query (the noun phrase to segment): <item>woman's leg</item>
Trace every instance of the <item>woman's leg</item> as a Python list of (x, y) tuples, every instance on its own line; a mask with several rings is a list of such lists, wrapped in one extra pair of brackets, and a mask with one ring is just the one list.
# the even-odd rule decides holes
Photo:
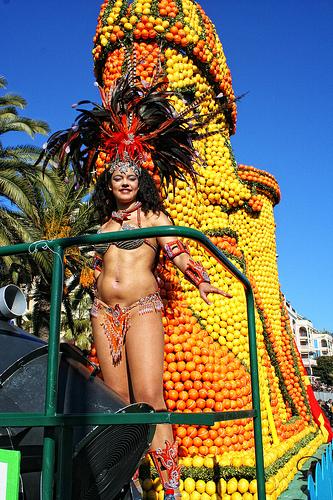
[(97, 355), (105, 384), (118, 394), (121, 399), (127, 404), (130, 403), (130, 398), (128, 378), (127, 370), (126, 353), (124, 346), (123, 345), (121, 359), (118, 365), (114, 366), (110, 350), (110, 345), (103, 326), (103, 313), (99, 310), (96, 317), (91, 317), (92, 330), (94, 341), (96, 347)]
[[(163, 371), (164, 345), (162, 321), (160, 312), (151, 312), (147, 314), (140, 315), (136, 308), (131, 315), (130, 327), (126, 337), (126, 351), (132, 389), (136, 401), (149, 403), (157, 411), (166, 411), (163, 393)], [(177, 443), (174, 443), (172, 428), (170, 424), (158, 424), (152, 444), (152, 457), (159, 472), (165, 489), (165, 499), (172, 500), (179, 497), (179, 472), (177, 450)]]
[[(130, 326), (126, 338), (126, 351), (132, 389), (135, 400), (139, 402), (145, 402), (149, 404), (157, 411), (166, 411), (165, 401), (163, 395), (163, 372), (164, 350), (163, 328), (160, 312), (153, 312), (146, 314), (140, 314), (136, 308), (131, 314)], [(172, 427), (168, 424), (160, 424), (157, 427), (152, 445), (153, 448), (163, 447), (167, 439), (171, 443), (173, 439)]]

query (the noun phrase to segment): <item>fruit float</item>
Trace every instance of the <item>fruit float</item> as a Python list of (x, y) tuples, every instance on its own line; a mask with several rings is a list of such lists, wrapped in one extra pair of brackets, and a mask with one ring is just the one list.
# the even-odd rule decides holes
[[(274, 207), (280, 200), (280, 190), (277, 182), (271, 174), (253, 167), (236, 163), (230, 142), (230, 135), (235, 134), (237, 111), (230, 71), (215, 27), (198, 3), (191, 0), (105, 0), (102, 4), (94, 41), (93, 55), (97, 82), (107, 89), (126, 69), (128, 49), (136, 63), (136, 74), (144, 80), (154, 79), (158, 67), (165, 73), (169, 88), (178, 92), (172, 99), (177, 112), (183, 109), (185, 99), (188, 103), (201, 96), (200, 113), (214, 112), (215, 117), (204, 131), (212, 133), (196, 143), (202, 161), (197, 165), (198, 185), (178, 181), (175, 191), (160, 184), (160, 180), (152, 170), (152, 174), (159, 187), (166, 190), (166, 207), (176, 224), (201, 230), (248, 277), (254, 290), (261, 408), (267, 499), (275, 499), (285, 490), (297, 471), (297, 463), (303, 457), (311, 455), (331, 437), (313, 397), (303, 365), (294, 342), (279, 282), (276, 254)], [(163, 321), (165, 330), (164, 393), (168, 410), (187, 413), (252, 409), (248, 335), (245, 297), (242, 285), (218, 262), (193, 241), (188, 241), (193, 257), (199, 257), (210, 276), (213, 284), (232, 294), (231, 300), (215, 295), (210, 306), (200, 299), (198, 291), (170, 264), (160, 265), (159, 277), (165, 308)], [(250, 418), (216, 423), (212, 426), (196, 425), (177, 425), (173, 429), (182, 451), (182, 499), (199, 499), (248, 500), (257, 498), (256, 490), (253, 423)], [(163, 488), (148, 456), (139, 471), (145, 499), (164, 499)], [(102, 171), (108, 159), (104, 152), (98, 158), (96, 168)], [(220, 107), (215, 95), (219, 96), (225, 106)]]

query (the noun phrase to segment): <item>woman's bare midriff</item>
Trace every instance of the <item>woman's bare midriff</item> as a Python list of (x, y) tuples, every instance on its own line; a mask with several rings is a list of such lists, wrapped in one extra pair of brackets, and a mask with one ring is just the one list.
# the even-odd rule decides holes
[(144, 243), (141, 247), (131, 250), (118, 249), (114, 244), (108, 250), (103, 259), (103, 269), (97, 280), (97, 291), (96, 296), (105, 303), (111, 306), (117, 304), (123, 307), (131, 305), (139, 299), (158, 290), (157, 282), (152, 270), (155, 258), (155, 251)]

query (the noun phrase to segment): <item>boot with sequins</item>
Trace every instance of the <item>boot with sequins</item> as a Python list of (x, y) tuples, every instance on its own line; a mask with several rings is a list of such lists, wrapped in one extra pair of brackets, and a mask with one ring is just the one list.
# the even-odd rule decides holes
[(176, 500), (181, 499), (181, 494), (179, 490), (180, 478), (180, 471), (181, 467), (178, 463), (178, 442), (175, 441), (172, 445), (166, 440), (164, 449), (159, 448), (151, 452), (151, 457), (158, 472), (163, 486), (165, 495), (164, 500)]

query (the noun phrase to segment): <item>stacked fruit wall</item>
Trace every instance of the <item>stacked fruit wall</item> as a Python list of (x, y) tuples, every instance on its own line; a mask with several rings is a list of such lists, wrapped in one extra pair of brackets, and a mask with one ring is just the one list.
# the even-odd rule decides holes
[[(213, 25), (199, 5), (191, 0), (136, 0), (129, 5), (121, 0), (103, 2), (98, 24), (93, 52), (97, 79), (107, 88), (126, 70), (126, 47), (130, 48), (137, 62), (137, 75), (150, 82), (160, 65), (167, 76), (170, 89), (178, 91), (183, 95), (173, 98), (175, 108), (180, 111), (197, 97), (204, 96), (199, 109), (201, 114), (216, 111), (216, 117), (203, 132), (213, 133), (196, 144), (201, 159), (196, 167), (199, 174), (197, 186), (178, 181), (175, 191), (165, 189), (166, 207), (176, 224), (202, 230), (251, 281), (255, 296), (262, 424), (268, 498), (275, 499), (287, 486), (296, 471), (297, 460), (315, 451), (322, 442), (322, 438), (313, 422), (302, 378), (302, 367), (293, 340), (279, 287), (273, 207), (280, 199), (279, 186), (272, 175), (249, 166), (235, 164), (229, 136), (235, 131), (236, 107), (230, 74), (219, 38)], [(230, 300), (218, 295), (211, 296), (212, 306), (207, 306), (196, 291), (170, 263), (160, 267), (161, 292), (166, 306), (164, 319), (165, 347), (164, 394), (169, 410), (184, 412), (204, 412), (247, 409), (252, 408), (247, 322), (244, 290), (234, 277), (194, 242), (189, 241), (193, 258), (201, 261), (209, 273), (213, 284), (231, 294)], [(225, 422), (217, 422), (213, 427), (180, 425), (175, 427), (175, 437), (188, 455), (182, 458), (183, 467), (182, 498), (194, 500), (198, 498), (251, 499), (256, 495), (253, 424), (250, 418)], [(162, 487), (149, 462), (141, 470), (145, 498), (163, 498)], [(96, 167), (103, 170), (106, 157), (101, 154)], [(147, 164), (158, 182), (152, 164)], [(221, 103), (229, 105), (222, 111)]]

